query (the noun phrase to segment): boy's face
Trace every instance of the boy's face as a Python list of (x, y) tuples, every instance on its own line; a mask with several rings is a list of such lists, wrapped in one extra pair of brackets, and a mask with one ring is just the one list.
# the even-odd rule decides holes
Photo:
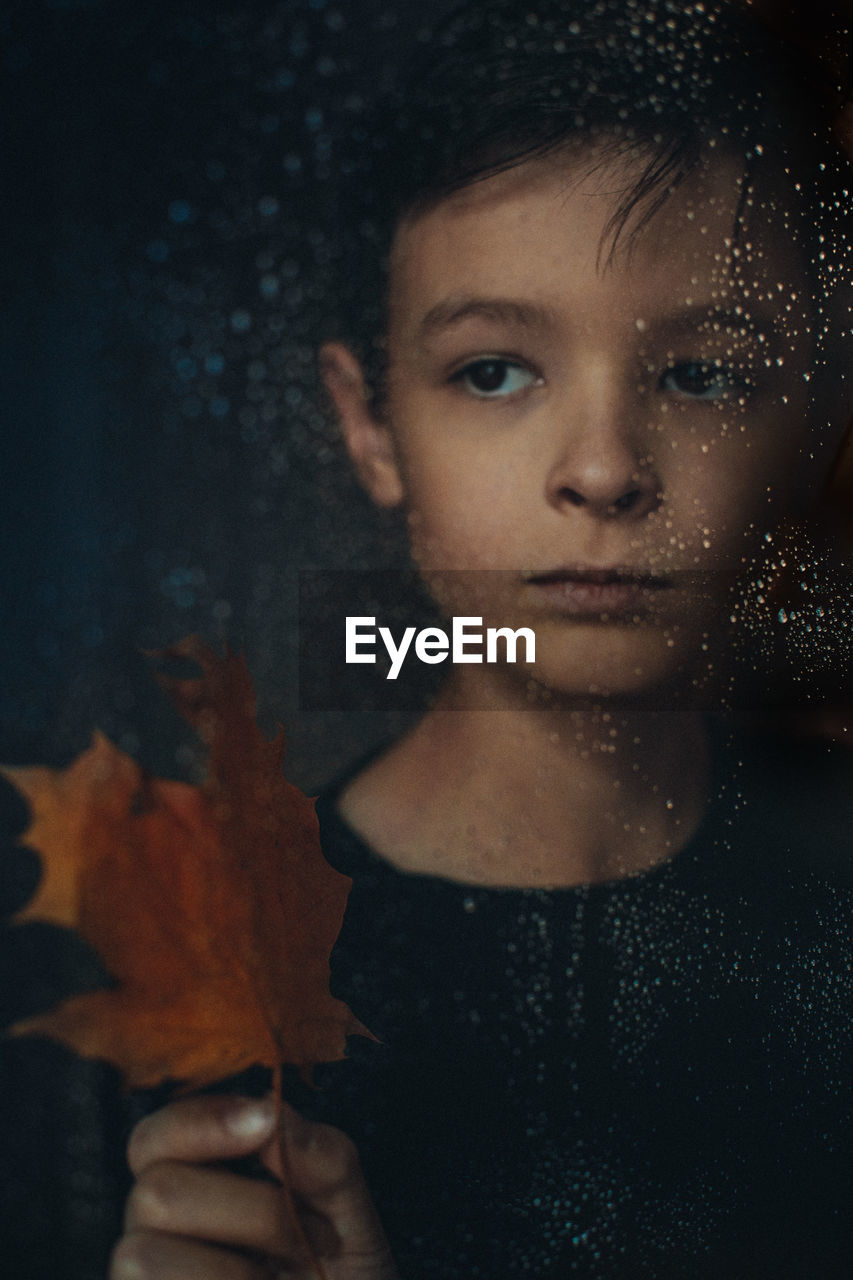
[(742, 162), (723, 156), (697, 170), (633, 238), (629, 226), (609, 264), (608, 222), (642, 169), (636, 160), (608, 161), (597, 168), (557, 154), (472, 185), (402, 223), (393, 246), (389, 307), (387, 400), (382, 418), (370, 413), (353, 359), (340, 347), (325, 348), (327, 379), (358, 469), (377, 502), (406, 504), (414, 557), (447, 613), (481, 615), (486, 626), (533, 626), (538, 641), (534, 674), (544, 685), (569, 694), (634, 694), (698, 674), (713, 658), (708, 642), (734, 577), (759, 537), (775, 525), (797, 475), (806, 415), (811, 344), (807, 281), (780, 211), (755, 192), (742, 205)]

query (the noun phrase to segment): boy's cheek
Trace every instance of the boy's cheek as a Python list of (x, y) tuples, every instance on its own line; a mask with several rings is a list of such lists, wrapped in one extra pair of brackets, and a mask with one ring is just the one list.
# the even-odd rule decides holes
[[(430, 570), (472, 570), (521, 568), (524, 549), (520, 539), (511, 537), (511, 525), (508, 518), (498, 527), (489, 519), (482, 506), (471, 497), (443, 503), (435, 500), (421, 504), (416, 493), (410, 500), (407, 510), (407, 520), (410, 548), (414, 560), (422, 572)], [(491, 510), (502, 510), (500, 506)]]
[(484, 626), (511, 626), (531, 625), (536, 620), (525, 600), (525, 583), (522, 575), (514, 570), (466, 568), (462, 567), (426, 567), (421, 565), (421, 577), (432, 598), (445, 618), (472, 616), (482, 618)]

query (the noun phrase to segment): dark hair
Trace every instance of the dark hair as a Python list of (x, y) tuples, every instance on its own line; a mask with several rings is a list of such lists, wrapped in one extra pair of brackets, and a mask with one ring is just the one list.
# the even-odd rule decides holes
[(387, 255), (399, 219), (466, 185), (575, 141), (600, 142), (642, 158), (640, 177), (616, 210), (607, 232), (611, 252), (631, 218), (633, 234), (648, 221), (709, 148), (718, 146), (743, 156), (747, 177), (761, 166), (787, 178), (815, 243), (816, 293), (823, 292), (832, 222), (842, 216), (849, 165), (832, 137), (832, 116), (842, 89), (819, 63), (760, 19), (748, 0), (545, 0), (480, 0), (462, 5), (431, 30), (419, 32), (416, 55), (391, 91), (379, 98), (360, 129), (356, 152), (342, 158), (340, 261), (343, 267), (336, 291), (338, 329), (358, 350), (375, 384), (381, 376)]

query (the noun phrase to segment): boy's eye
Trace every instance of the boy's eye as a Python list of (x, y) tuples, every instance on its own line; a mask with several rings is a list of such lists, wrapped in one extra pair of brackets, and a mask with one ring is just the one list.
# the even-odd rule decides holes
[(505, 359), (493, 358), (482, 358), (469, 363), (453, 375), (453, 381), (458, 381), (472, 394), (481, 398), (495, 398), (508, 396), (516, 392), (541, 381), (535, 374), (521, 365)]
[(659, 386), (662, 390), (674, 392), (680, 396), (709, 401), (736, 396), (740, 399), (752, 389), (748, 379), (720, 361), (684, 361), (671, 366), (662, 373)]

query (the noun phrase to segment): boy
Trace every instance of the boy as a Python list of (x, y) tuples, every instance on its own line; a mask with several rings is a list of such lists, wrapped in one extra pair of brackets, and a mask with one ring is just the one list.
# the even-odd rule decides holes
[[(381, 345), (325, 344), (321, 365), (355, 469), (376, 504), (405, 509), (414, 561), (445, 613), (536, 632), (535, 662), (454, 665), (436, 702), (412, 731), (322, 799), (320, 811), (326, 856), (355, 879), (337, 958), (339, 988), (384, 1044), (353, 1046), (353, 1060), (328, 1072), (320, 1125), (288, 1110), (288, 1177), (329, 1280), (534, 1275), (760, 1277), (848, 1276), (853, 1238), (849, 915), (853, 890), (837, 796), (829, 826), (816, 825), (818, 783), (832, 795), (831, 763), (806, 782), (770, 747), (723, 741), (707, 722), (740, 576), (774, 540), (780, 517), (814, 492), (840, 443), (849, 413), (837, 347), (838, 208), (845, 179), (815, 92), (798, 92), (780, 51), (740, 6), (561, 2), (526, 10), (507, 3), (465, 11), (436, 34), (426, 71), (408, 83), (395, 139), (360, 183), (376, 205), (357, 225), (391, 230), (384, 314), (371, 317)], [(137, 1182), (111, 1278), (312, 1276), (277, 1188), (214, 1163), (256, 1152), (274, 1168), (271, 1106), (225, 1098), (184, 1100), (140, 1123), (130, 1145)]]

